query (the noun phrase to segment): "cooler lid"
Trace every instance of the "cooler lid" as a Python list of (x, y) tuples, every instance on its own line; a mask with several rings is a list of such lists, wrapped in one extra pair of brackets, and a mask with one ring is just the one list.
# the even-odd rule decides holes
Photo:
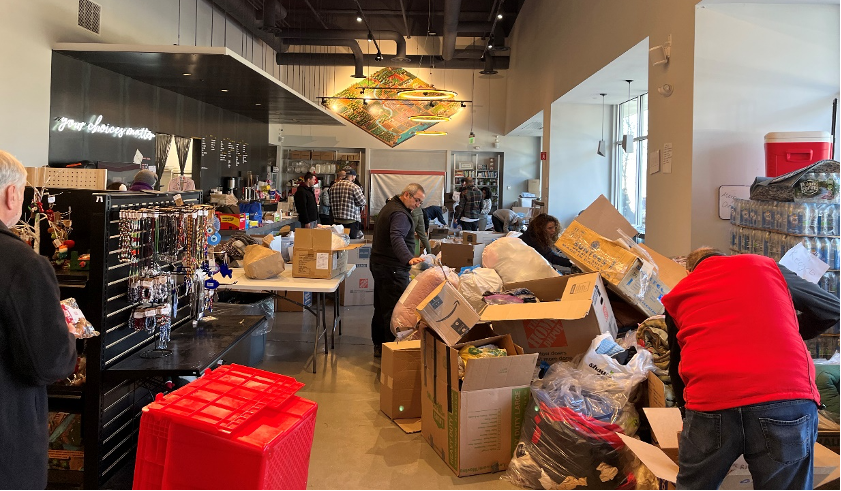
[(800, 142), (831, 142), (831, 136), (829, 132), (823, 131), (806, 131), (804, 132), (773, 132), (765, 134), (765, 143)]

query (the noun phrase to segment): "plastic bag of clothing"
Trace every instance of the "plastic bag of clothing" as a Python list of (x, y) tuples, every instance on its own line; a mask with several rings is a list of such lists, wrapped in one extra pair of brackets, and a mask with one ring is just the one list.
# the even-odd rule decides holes
[(459, 282), (458, 275), (449, 268), (445, 267), (434, 267), (422, 272), (414, 279), (410, 283), (398, 301), (393, 311), (391, 321), (391, 331), (397, 338), (403, 340), (409, 333), (405, 332), (415, 330), (419, 319), (416, 308), (425, 298), (443, 282), (447, 281), (457, 289)]
[(484, 249), (482, 256), (482, 267), (494, 269), (505, 283), (510, 283), (557, 276), (558, 274), (545, 258), (534, 249), (518, 238), (502, 237), (487, 245)]
[(500, 291), (503, 286), (503, 282), (495, 270), (488, 268), (475, 268), (460, 275), (459, 292), (477, 312), (481, 311), (485, 304), (483, 297), (483, 293)]
[[(635, 484), (634, 469), (634, 457), (617, 435), (638, 427), (638, 415), (616, 383), (608, 378), (578, 370), (568, 363), (556, 363), (548, 370), (545, 378), (532, 384), (532, 402), (527, 409), (519, 442), (504, 478), (519, 486), (536, 489), (633, 489)], [(637, 420), (636, 424), (630, 424), (632, 419)]]
[(664, 315), (656, 315), (648, 318), (641, 323), (636, 331), (637, 343), (652, 353), (652, 361), (660, 369), (667, 370), (670, 362), (670, 351), (668, 343), (668, 334)]
[[(583, 357), (579, 365), (579, 369), (610, 377), (615, 381), (625, 387), (626, 394), (630, 395), (639, 383), (646, 379), (647, 373), (655, 368), (651, 355), (647, 350), (627, 350), (618, 344), (608, 332), (594, 338), (589, 348)], [(636, 352), (628, 360), (631, 351)]]
[(466, 372), (466, 367), (469, 360), (483, 358), (487, 358), (507, 356), (508, 355), (507, 351), (494, 344), (489, 344), (477, 347), (472, 345), (463, 346), (459, 351), (459, 358), (458, 362), (459, 366), (459, 378), (463, 379)]

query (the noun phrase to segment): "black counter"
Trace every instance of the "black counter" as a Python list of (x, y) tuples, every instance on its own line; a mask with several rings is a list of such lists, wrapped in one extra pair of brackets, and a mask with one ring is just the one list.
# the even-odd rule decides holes
[(108, 378), (123, 379), (152, 377), (157, 376), (193, 376), (200, 375), (204, 369), (212, 367), (220, 360), (243, 363), (241, 360), (230, 360), (222, 358), (239, 344), (249, 342), (249, 338), (256, 329), (262, 329), (268, 321), (263, 315), (237, 315), (229, 314), (215, 316), (211, 313), (207, 318), (199, 321), (195, 327), (191, 323), (178, 328), (172, 332), (168, 349), (172, 351), (171, 355), (158, 358), (144, 358), (144, 354), (153, 350), (150, 346), (132, 355), (104, 372)]

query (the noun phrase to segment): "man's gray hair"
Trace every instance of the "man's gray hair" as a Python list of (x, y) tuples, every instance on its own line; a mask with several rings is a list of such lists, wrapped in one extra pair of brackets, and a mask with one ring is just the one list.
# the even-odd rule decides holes
[(0, 189), (3, 189), (10, 185), (15, 185), (22, 188), (26, 185), (27, 175), (25, 168), (16, 158), (7, 152), (0, 150)]
[(419, 191), (425, 194), (425, 190), (424, 189), (420, 184), (416, 183), (410, 183), (410, 184), (406, 186), (402, 192), (402, 194), (406, 194), (407, 193), (411, 196), (413, 196)]

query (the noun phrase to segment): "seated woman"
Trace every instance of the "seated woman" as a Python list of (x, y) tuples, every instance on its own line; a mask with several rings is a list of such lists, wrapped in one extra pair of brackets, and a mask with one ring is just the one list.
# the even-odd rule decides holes
[(572, 267), (571, 261), (562, 255), (554, 245), (560, 234), (560, 222), (554, 217), (545, 213), (539, 215), (531, 220), (527, 229), (520, 239), (540, 253), (549, 263), (555, 266)]

